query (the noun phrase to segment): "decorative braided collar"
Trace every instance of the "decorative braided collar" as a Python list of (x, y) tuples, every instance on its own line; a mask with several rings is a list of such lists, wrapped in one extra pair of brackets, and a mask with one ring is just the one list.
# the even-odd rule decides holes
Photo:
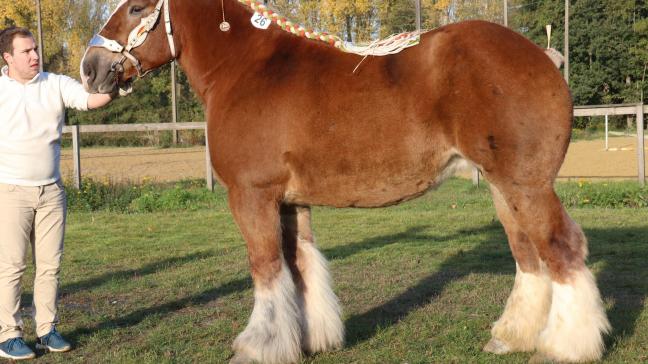
[(276, 13), (270, 9), (264, 4), (254, 0), (237, 0), (278, 25), (283, 30), (298, 36), (310, 39), (317, 40), (327, 43), (339, 49), (344, 52), (353, 53), (364, 56), (382, 56), (397, 53), (405, 49), (419, 44), (420, 40), (420, 34), (418, 31), (396, 34), (382, 40), (377, 40), (367, 45), (358, 46), (345, 42), (338, 36), (306, 28), (299, 24), (295, 24), (286, 18)]

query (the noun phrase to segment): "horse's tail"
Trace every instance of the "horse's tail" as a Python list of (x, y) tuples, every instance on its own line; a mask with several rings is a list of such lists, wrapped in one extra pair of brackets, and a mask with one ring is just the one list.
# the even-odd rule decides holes
[(556, 66), (557, 68), (561, 67), (565, 60), (564, 56), (558, 51), (556, 49), (552, 48), (547, 48), (546, 50), (545, 48), (545, 53), (552, 61)]

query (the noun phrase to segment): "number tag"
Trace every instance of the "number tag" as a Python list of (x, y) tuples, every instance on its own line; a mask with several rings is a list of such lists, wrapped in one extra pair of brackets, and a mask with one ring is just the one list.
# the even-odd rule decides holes
[(272, 21), (261, 14), (257, 12), (255, 12), (252, 17), (251, 20), (252, 25), (257, 28), (262, 29), (268, 29), (270, 25), (271, 22)]

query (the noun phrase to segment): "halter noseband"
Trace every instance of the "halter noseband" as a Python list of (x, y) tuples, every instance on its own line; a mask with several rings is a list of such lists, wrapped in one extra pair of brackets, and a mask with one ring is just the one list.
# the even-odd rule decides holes
[(127, 58), (133, 64), (137, 71), (138, 77), (143, 77), (152, 70), (143, 71), (141, 64), (137, 58), (130, 53), (131, 50), (143, 44), (151, 30), (159, 19), (162, 8), (164, 8), (164, 15), (165, 29), (171, 54), (174, 59), (176, 58), (176, 51), (173, 38), (169, 9), (169, 0), (159, 0), (153, 12), (149, 15), (141, 20), (140, 24), (133, 29), (129, 35), (127, 45), (123, 46), (119, 42), (104, 37), (99, 34), (94, 35), (88, 44), (88, 47), (99, 47), (104, 48), (114, 53), (118, 53), (122, 54), (121, 59), (112, 63), (111, 68), (112, 71), (123, 70), (123, 64)]

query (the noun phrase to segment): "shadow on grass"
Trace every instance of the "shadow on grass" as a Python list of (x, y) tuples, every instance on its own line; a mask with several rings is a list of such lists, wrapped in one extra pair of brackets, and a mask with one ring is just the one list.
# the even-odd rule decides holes
[[(352, 347), (373, 337), (379, 330), (396, 324), (413, 311), (425, 305), (440, 294), (451, 283), (471, 273), (515, 274), (510, 270), (513, 262), (503, 229), (499, 223), (492, 223), (481, 228), (460, 231), (446, 239), (456, 239), (469, 234), (482, 234), (482, 242), (472, 250), (463, 252), (447, 259), (437, 272), (430, 275), (387, 302), (366, 312), (349, 317), (345, 323), (347, 334), (347, 346)], [(614, 330), (607, 339), (608, 347), (634, 334), (639, 317), (643, 311), (648, 291), (648, 267), (645, 263), (645, 258), (648, 254), (648, 236), (643, 228), (620, 228), (618, 229), (588, 229), (584, 232), (588, 235), (591, 254), (588, 264), (603, 263), (603, 267), (597, 277), (599, 288), (604, 299), (613, 301), (613, 306), (607, 313)], [(411, 228), (404, 233), (395, 235), (404, 240), (413, 240), (420, 229)], [(382, 237), (374, 239), (382, 242)], [(364, 242), (358, 245), (365, 246)]]
[(648, 255), (648, 238), (647, 229), (635, 228), (603, 229), (586, 229), (585, 234), (589, 237), (591, 255), (589, 261), (591, 263), (601, 263), (603, 268), (597, 276), (598, 285), (604, 300), (612, 300), (612, 306), (607, 312), (613, 331), (606, 341), (608, 347), (634, 335), (639, 317), (645, 309), (646, 299), (648, 295), (648, 265), (645, 260)]
[[(460, 230), (448, 236), (437, 237), (421, 233), (427, 229), (425, 225), (412, 227), (400, 233), (374, 237), (352, 244), (326, 249), (322, 252), (332, 260), (345, 258), (361, 252), (404, 241), (426, 240), (430, 242), (441, 242), (455, 240), (465, 236), (480, 234), (481, 243), (471, 250), (462, 251), (446, 260), (437, 272), (430, 275), (387, 302), (366, 312), (352, 316), (346, 320), (347, 346), (352, 347), (375, 336), (378, 330), (397, 324), (411, 312), (425, 305), (437, 296), (452, 282), (473, 273), (514, 274), (512, 258), (502, 226), (497, 221), (479, 228)], [(633, 335), (648, 292), (648, 267), (644, 260), (648, 253), (648, 237), (642, 229), (634, 228), (588, 229), (586, 233), (590, 241), (590, 263), (604, 263), (598, 279), (602, 295), (613, 300), (615, 305), (608, 312), (614, 331), (608, 341), (615, 342)], [(231, 294), (252, 288), (252, 280), (247, 277), (230, 281), (219, 286), (193, 295), (148, 308), (139, 309), (121, 317), (105, 320), (91, 327), (81, 328), (67, 334), (75, 342), (82, 336), (106, 329), (134, 326), (151, 316), (168, 314), (190, 306), (202, 305)], [(134, 269), (98, 277), (66, 286), (66, 290), (94, 287), (107, 280), (128, 277), (134, 274)], [(200, 258), (202, 253), (160, 262), (139, 269), (139, 274), (152, 273), (167, 266)], [(629, 239), (638, 243), (628, 243)]]
[[(209, 251), (203, 251), (177, 257), (173, 257), (147, 264), (139, 268), (110, 272), (69, 284), (64, 284), (61, 288), (59, 294), (59, 300), (63, 300), (67, 295), (82, 290), (89, 290), (97, 288), (107, 283), (115, 281), (122, 281), (157, 273), (157, 272), (198, 260), (212, 257), (216, 253)], [(23, 310), (27, 312), (31, 312), (31, 303), (33, 299), (33, 293), (29, 292), (24, 292), (21, 297), (21, 305)]]
[(363, 240), (361, 242), (338, 246), (321, 250), (322, 254), (329, 260), (344, 259), (360, 252), (383, 247), (406, 240), (420, 239), (433, 240), (434, 237), (427, 235), (421, 235), (422, 232), (429, 228), (429, 226), (422, 225), (409, 228), (402, 232), (394, 234), (378, 236)]
[(252, 282), (250, 278), (232, 280), (218, 287), (205, 290), (197, 294), (183, 298), (167, 302), (163, 304), (133, 311), (123, 316), (117, 318), (105, 320), (91, 327), (80, 328), (65, 334), (70, 338), (73, 343), (77, 342), (79, 337), (92, 334), (106, 329), (112, 329), (135, 326), (151, 316), (162, 315), (172, 313), (188, 307), (204, 305), (216, 299), (238, 292), (252, 288)]
[(64, 284), (61, 289), (61, 296), (63, 297), (68, 293), (72, 293), (79, 290), (90, 290), (101, 286), (112, 281), (133, 279), (134, 278), (156, 273), (163, 270), (194, 262), (194, 261), (213, 257), (216, 253), (209, 251), (202, 251), (177, 257), (173, 257), (150, 263), (138, 268), (105, 273), (104, 274), (69, 284)]
[[(347, 332), (347, 346), (352, 347), (373, 337), (379, 329), (383, 329), (399, 322), (411, 312), (429, 303), (432, 299), (440, 294), (447, 285), (471, 273), (510, 273), (513, 262), (502, 226), (497, 221), (476, 229), (460, 230), (453, 234), (444, 238), (443, 240), (454, 240), (466, 236), (478, 234), (482, 236), (480, 244), (472, 250), (462, 251), (443, 262), (439, 270), (423, 279), (397, 296), (385, 303), (366, 312), (349, 317), (345, 324)], [(410, 240), (416, 236), (405, 235), (403, 239)]]
[[(76, 341), (81, 336), (88, 335), (105, 329), (127, 327), (137, 325), (151, 315), (161, 315), (171, 313), (190, 306), (196, 306), (206, 304), (215, 299), (252, 288), (253, 284), (250, 278), (232, 280), (222, 285), (190, 296), (148, 308), (139, 309), (121, 317), (105, 320), (91, 327), (79, 328), (66, 334), (72, 341)], [(421, 235), (422, 231), (426, 230), (427, 226), (418, 226), (410, 228), (400, 233), (369, 238), (353, 244), (323, 250), (323, 253), (333, 259), (343, 259), (358, 253), (400, 242), (404, 240), (420, 240), (441, 242), (454, 239), (459, 235), (484, 232), (492, 230), (493, 226), (489, 225), (478, 229), (467, 231), (460, 231), (456, 234), (439, 238), (429, 235)], [(108, 274), (77, 283), (72, 287), (66, 286), (64, 290), (69, 291), (76, 289), (95, 287), (103, 282), (115, 279), (129, 278), (136, 273), (141, 275), (145, 272), (152, 273), (161, 268), (169, 265), (200, 258), (199, 254), (178, 258), (175, 262), (173, 258), (146, 266), (136, 270), (130, 270)]]

